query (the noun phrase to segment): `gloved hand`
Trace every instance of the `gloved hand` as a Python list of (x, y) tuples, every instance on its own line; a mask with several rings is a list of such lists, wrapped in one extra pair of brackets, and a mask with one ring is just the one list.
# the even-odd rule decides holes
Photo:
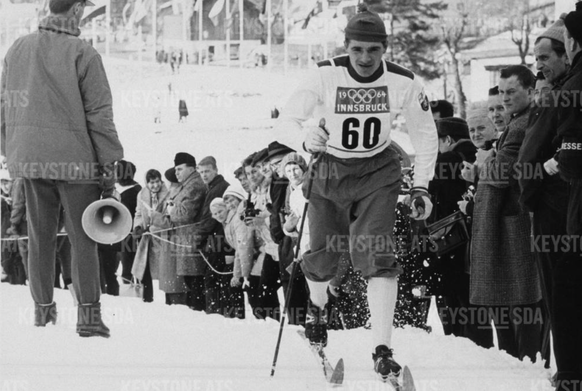
[(410, 216), (416, 220), (424, 220), (429, 217), (432, 211), (433, 206), (428, 193), (426, 189), (417, 187), (413, 187), (411, 190), (410, 202), (411, 212)]
[(558, 167), (558, 163), (553, 157), (545, 162), (543, 166), (544, 166), (545, 171), (550, 175), (554, 175), (558, 173), (559, 171)]
[(144, 228), (143, 227), (138, 225), (139, 226), (134, 227), (132, 234), (135, 237), (140, 237), (142, 236), (144, 232)]
[(101, 195), (101, 199), (112, 198), (116, 198), (119, 202), (120, 197), (115, 189), (115, 185), (117, 181), (117, 171), (115, 163), (109, 163), (101, 166), (100, 169), (99, 186), (102, 192)]
[(16, 225), (12, 225), (6, 230), (6, 234), (10, 236), (19, 236), (20, 234), (17, 226)]
[(304, 144), (306, 151), (310, 153), (325, 152), (327, 148), (327, 142), (329, 139), (329, 132), (325, 128), (325, 119), (323, 118), (319, 121), (319, 126), (314, 126), (307, 128), (307, 132)]

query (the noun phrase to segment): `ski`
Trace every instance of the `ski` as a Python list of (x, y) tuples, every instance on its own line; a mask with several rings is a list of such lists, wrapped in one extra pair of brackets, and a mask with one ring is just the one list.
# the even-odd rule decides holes
[(305, 335), (305, 332), (302, 330), (297, 330), (299, 335), (308, 345), (311, 351), (314, 355), (317, 360), (322, 366), (323, 371), (327, 382), (333, 385), (340, 385), (343, 383), (344, 373), (344, 364), (343, 359), (340, 358), (334, 368), (330, 363), (322, 347), (318, 347), (311, 344)]
[(408, 366), (405, 366), (402, 372), (402, 384), (399, 382), (398, 377), (392, 376), (388, 376), (385, 381), (389, 382), (391, 384), (395, 391), (416, 391), (413, 378), (410, 370)]

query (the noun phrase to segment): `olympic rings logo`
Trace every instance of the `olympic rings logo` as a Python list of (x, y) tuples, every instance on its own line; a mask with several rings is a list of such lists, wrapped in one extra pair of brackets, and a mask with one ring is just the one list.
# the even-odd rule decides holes
[(352, 101), (357, 104), (363, 103), (367, 104), (372, 102), (372, 101), (376, 96), (378, 92), (374, 89), (357, 89), (359, 90), (353, 89), (349, 89), (347, 94)]

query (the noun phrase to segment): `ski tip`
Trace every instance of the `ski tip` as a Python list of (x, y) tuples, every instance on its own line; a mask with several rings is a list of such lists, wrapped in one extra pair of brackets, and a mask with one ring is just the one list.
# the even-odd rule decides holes
[(405, 366), (403, 370), (403, 391), (416, 391), (413, 378), (410, 370), (408, 366)]
[(344, 363), (343, 358), (340, 358), (337, 363), (333, 371), (331, 378), (329, 382), (333, 387), (341, 386), (343, 382), (344, 376)]

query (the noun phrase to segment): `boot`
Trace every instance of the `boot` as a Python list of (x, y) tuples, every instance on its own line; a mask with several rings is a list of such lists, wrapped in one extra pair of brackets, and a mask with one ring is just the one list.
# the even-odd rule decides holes
[(55, 302), (45, 305), (35, 303), (35, 321), (34, 325), (37, 327), (45, 327), (47, 323), (51, 322), (52, 324), (56, 324), (57, 316), (56, 303)]
[(399, 377), (401, 370), (401, 366), (393, 360), (393, 351), (385, 345), (380, 345), (376, 347), (376, 352), (372, 354), (374, 362), (374, 370), (383, 381), (385, 381), (392, 377)]
[(305, 334), (311, 344), (321, 347), (325, 347), (327, 344), (327, 311), (316, 306), (310, 300), (308, 308), (305, 326)]
[(82, 337), (100, 336), (106, 338), (110, 338), (110, 330), (103, 322), (101, 318), (101, 307), (99, 302), (95, 303), (89, 304), (79, 304), (78, 309), (77, 333)]

